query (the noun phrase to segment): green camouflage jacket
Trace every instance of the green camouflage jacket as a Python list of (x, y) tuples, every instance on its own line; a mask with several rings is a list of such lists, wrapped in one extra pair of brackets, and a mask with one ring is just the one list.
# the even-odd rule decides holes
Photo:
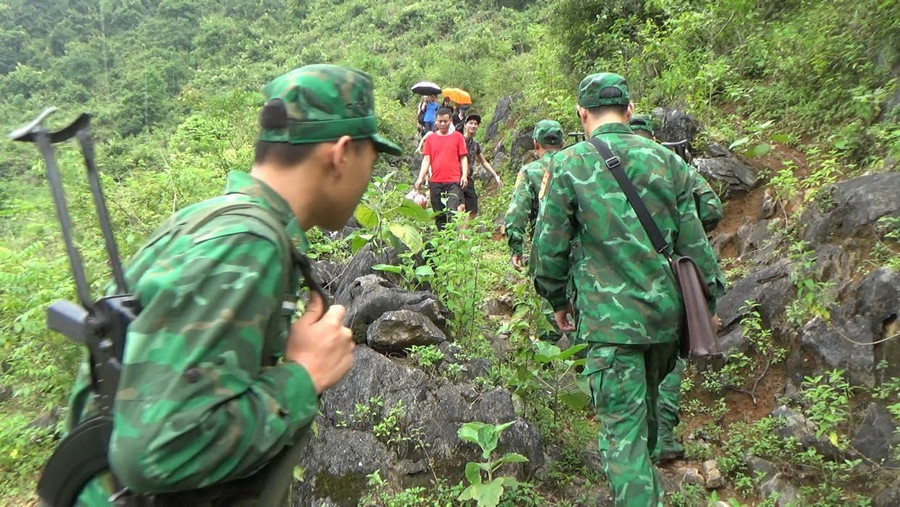
[[(557, 311), (567, 306), (566, 283), (571, 270), (576, 292), (578, 340), (622, 344), (644, 344), (677, 341), (683, 309), (674, 277), (664, 257), (652, 248), (649, 238), (615, 179), (595, 149), (588, 142), (582, 142), (560, 152), (550, 163), (551, 178), (537, 219), (532, 257), (536, 289)], [(626, 125), (615, 123), (601, 126), (592, 133), (608, 144), (621, 161), (627, 175), (635, 184), (658, 226), (676, 254), (690, 256), (698, 263), (714, 299), (722, 294), (724, 278), (698, 218), (692, 192), (689, 167), (673, 152), (652, 141), (636, 135)], [(581, 241), (576, 255), (570, 261), (572, 239)]]
[(718, 196), (703, 176), (694, 167), (686, 166), (690, 170), (691, 188), (698, 214), (705, 231), (711, 231), (716, 227), (723, 217), (722, 204)]
[(512, 255), (523, 255), (524, 243), (526, 235), (533, 234), (533, 225), (538, 213), (539, 203), (539, 194), (544, 176), (548, 169), (550, 159), (557, 151), (547, 151), (541, 158), (523, 166), (518, 175), (510, 204), (505, 217), (505, 229), (508, 240), (508, 244)]
[[(121, 377), (114, 406), (114, 426), (108, 456), (119, 480), (135, 493), (191, 490), (252, 475), (295, 439), (301, 428), (309, 424), (317, 412), (318, 399), (310, 376), (301, 365), (293, 363), (276, 364), (278, 357), (262, 357), (264, 348), (280, 356), (284, 350), (289, 321), (281, 315), (284, 251), (274, 232), (260, 220), (242, 216), (218, 215), (194, 233), (169, 241), (188, 217), (223, 202), (252, 202), (273, 212), (302, 252), (306, 249), (306, 238), (288, 204), (268, 186), (244, 172), (230, 172), (225, 195), (184, 208), (161, 226), (162, 236), (142, 248), (127, 265), (126, 277), (143, 310), (129, 327)], [(71, 402), (71, 427), (92, 413), (87, 365), (82, 363)], [(82, 493), (78, 505), (104, 505), (113, 490), (109, 473), (92, 481)], [(294, 272), (286, 292), (296, 293), (299, 284)], [(276, 335), (266, 335), (271, 319), (279, 319)]]

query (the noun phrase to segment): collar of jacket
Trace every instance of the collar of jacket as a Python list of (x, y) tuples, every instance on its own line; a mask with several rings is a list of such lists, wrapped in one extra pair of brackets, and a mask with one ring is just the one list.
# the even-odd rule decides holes
[(623, 133), (632, 134), (633, 130), (624, 123), (613, 122), (604, 124), (596, 128), (592, 133), (591, 137), (595, 137), (602, 134), (613, 133)]
[(287, 202), (276, 192), (264, 182), (243, 171), (230, 171), (227, 178), (226, 194), (242, 194), (248, 196), (254, 202), (272, 212), (285, 227), (288, 234), (294, 243), (303, 254), (308, 250), (308, 243), (305, 234)]

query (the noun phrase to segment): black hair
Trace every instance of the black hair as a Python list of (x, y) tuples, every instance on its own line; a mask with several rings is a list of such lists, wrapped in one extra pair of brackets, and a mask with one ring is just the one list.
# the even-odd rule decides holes
[[(295, 144), (284, 142), (257, 141), (254, 156), (254, 164), (260, 164), (266, 162), (270, 162), (287, 167), (299, 164), (306, 160), (320, 143), (309, 143)], [(260, 129), (282, 129), (288, 127), (288, 117), (284, 102), (280, 99), (274, 99), (265, 104), (260, 114)], [(363, 144), (355, 140), (350, 144), (353, 150), (360, 150)]]
[(452, 116), (452, 110), (449, 108), (441, 107), (436, 111), (436, 115), (434, 116), (438, 116), (445, 115)]
[(597, 116), (602, 115), (608, 113), (615, 113), (619, 115), (623, 116), (627, 113), (628, 105), (605, 105), (602, 106), (586, 108), (592, 116)]

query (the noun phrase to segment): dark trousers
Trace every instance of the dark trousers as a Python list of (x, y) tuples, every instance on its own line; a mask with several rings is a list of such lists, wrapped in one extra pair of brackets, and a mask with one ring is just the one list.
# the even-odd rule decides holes
[(467, 186), (463, 188), (463, 201), (466, 207), (466, 211), (470, 213), (474, 216), (479, 213), (478, 196), (476, 192), (474, 177), (470, 174)]
[(462, 200), (462, 190), (459, 184), (455, 182), (447, 183), (436, 183), (432, 182), (429, 187), (430, 191), (430, 199), (433, 210), (440, 213), (434, 218), (438, 229), (443, 229), (451, 217), (450, 212), (457, 210)]

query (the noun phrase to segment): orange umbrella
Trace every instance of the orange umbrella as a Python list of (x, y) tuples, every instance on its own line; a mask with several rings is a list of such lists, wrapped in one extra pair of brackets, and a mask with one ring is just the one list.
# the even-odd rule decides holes
[(448, 98), (452, 101), (456, 103), (461, 105), (465, 105), (472, 104), (472, 102), (470, 94), (464, 90), (457, 88), (443, 88), (442, 91), (443, 96)]

